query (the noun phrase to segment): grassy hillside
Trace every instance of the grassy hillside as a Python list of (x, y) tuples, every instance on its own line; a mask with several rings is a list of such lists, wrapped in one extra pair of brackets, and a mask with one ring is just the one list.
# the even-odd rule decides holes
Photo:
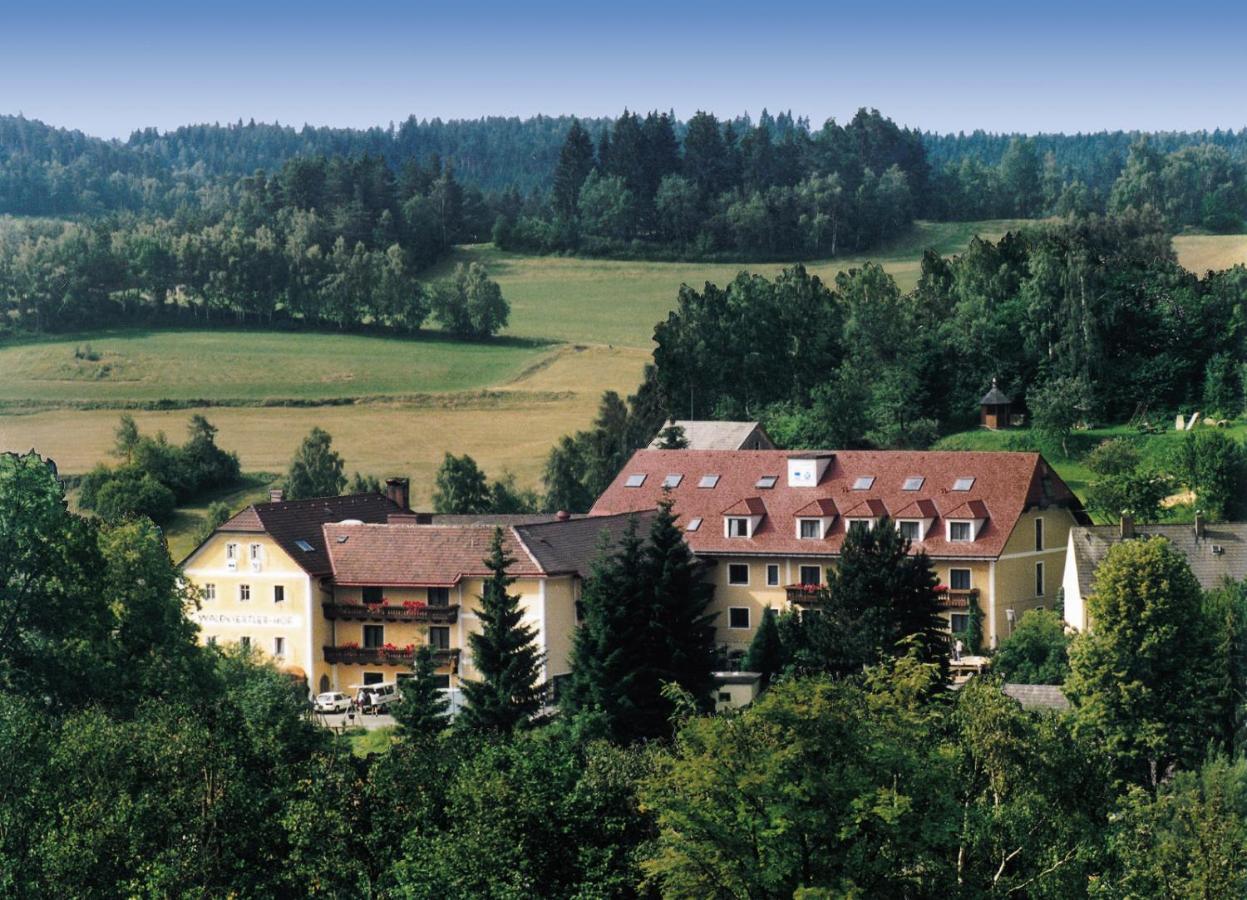
[(1201, 275), (1210, 270), (1220, 270), (1247, 263), (1247, 235), (1179, 235), (1172, 240), (1180, 263), (1189, 270)]

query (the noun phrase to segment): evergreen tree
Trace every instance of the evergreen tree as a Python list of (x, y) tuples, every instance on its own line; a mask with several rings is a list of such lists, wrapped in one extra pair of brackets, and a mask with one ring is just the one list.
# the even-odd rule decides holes
[(581, 186), (594, 167), (594, 152), (592, 140), (577, 118), (573, 120), (560, 153), (553, 177), (552, 201), (556, 212), (565, 219), (571, 219), (576, 215)]
[(434, 737), (446, 727), (449, 702), (438, 686), (436, 678), (436, 664), (432, 647), (425, 645), (417, 650), (413, 664), (413, 676), (401, 683), (402, 700), (394, 707), (393, 714), (401, 735), (408, 740), (421, 740)]
[(478, 614), (482, 628), (469, 636), (473, 665), (482, 677), (480, 681), (464, 681), (463, 690), (466, 703), (460, 718), (464, 725), (472, 730), (509, 733), (526, 721), (541, 707), (541, 691), (538, 685), (542, 656), (535, 643), (536, 629), (523, 623), (518, 595), (509, 593), (508, 588), (516, 580), (506, 571), (515, 561), (505, 550), (502, 528), (496, 528), (485, 564), (491, 574), (485, 581)]
[(749, 671), (762, 673), (763, 686), (769, 685), (772, 678), (784, 668), (784, 650), (780, 637), (776, 614), (769, 604), (763, 612), (762, 617), (744, 661), (744, 668)]
[(289, 469), (286, 481), (286, 498), (292, 500), (332, 496), (338, 496), (348, 481), (343, 474), (343, 458), (332, 448), (332, 436), (318, 427), (314, 427), (299, 447)]

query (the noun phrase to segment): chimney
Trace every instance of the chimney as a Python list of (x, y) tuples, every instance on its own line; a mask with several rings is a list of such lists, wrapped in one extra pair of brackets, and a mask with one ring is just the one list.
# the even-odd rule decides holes
[(385, 480), (385, 494), (388, 499), (403, 510), (409, 509), (409, 479), (404, 477), (392, 477)]
[(569, 512), (561, 509), (556, 512), (555, 516), (556, 520), (561, 522), (570, 520), (571, 516)]
[(1197, 510), (1194, 519), (1194, 532), (1196, 539), (1202, 539), (1205, 535), (1205, 524), (1202, 512)]
[(274, 503), (282, 501), (284, 494), (283, 489), (279, 488), (273, 488), (269, 490), (269, 501)]
[(1120, 520), (1120, 535), (1122, 539), (1129, 539), (1135, 536), (1134, 524), (1132, 516), (1126, 513), (1122, 513)]

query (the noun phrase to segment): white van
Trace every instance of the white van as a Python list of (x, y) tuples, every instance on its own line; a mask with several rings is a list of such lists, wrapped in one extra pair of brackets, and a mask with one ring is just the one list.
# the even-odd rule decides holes
[(358, 685), (355, 700), (356, 705), (363, 714), (378, 714), (384, 712), (387, 708), (401, 699), (401, 693), (396, 683), (392, 682), (384, 682), (367, 685)]

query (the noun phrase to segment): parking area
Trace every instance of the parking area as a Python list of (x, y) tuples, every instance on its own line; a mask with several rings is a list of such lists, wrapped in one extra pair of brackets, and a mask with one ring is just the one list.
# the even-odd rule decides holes
[(357, 712), (329, 714), (315, 713), (314, 718), (317, 724), (338, 731), (360, 727), (370, 730), (392, 726), (396, 724), (394, 717), (388, 714), (364, 715)]

